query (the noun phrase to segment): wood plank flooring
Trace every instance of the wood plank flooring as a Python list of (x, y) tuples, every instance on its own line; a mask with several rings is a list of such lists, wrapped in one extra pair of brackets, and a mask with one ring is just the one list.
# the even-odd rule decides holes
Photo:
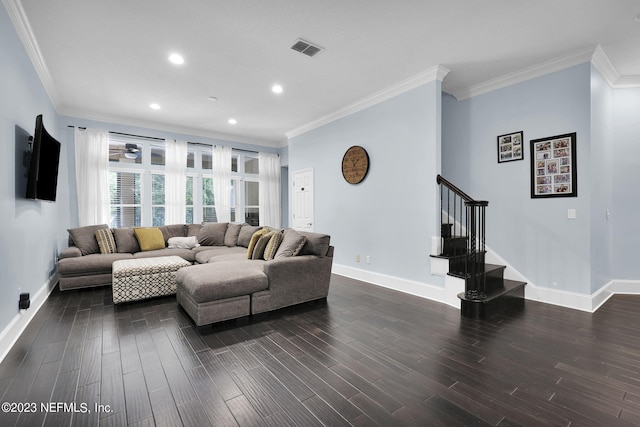
[(441, 304), (334, 275), (326, 304), (307, 304), (265, 316), (228, 322), (212, 327), (196, 328), (172, 297), (113, 306), (109, 288), (53, 293), (0, 366), (0, 400), (33, 410), (29, 412), (0, 412), (0, 426), (305, 426), (593, 426), (640, 425), (640, 296), (614, 296), (595, 315), (529, 301), (522, 312), (499, 314), (481, 322), (462, 318), (459, 311)]

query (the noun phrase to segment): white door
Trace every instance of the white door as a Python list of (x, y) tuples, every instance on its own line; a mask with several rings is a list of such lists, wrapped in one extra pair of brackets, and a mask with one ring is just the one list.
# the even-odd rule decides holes
[(313, 169), (298, 171), (293, 173), (293, 228), (297, 230), (310, 231), (314, 231), (314, 218), (313, 195)]

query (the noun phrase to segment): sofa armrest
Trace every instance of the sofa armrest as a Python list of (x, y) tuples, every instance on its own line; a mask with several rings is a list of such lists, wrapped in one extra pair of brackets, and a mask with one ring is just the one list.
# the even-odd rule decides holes
[(82, 257), (82, 253), (79, 248), (74, 246), (70, 246), (62, 251), (59, 256), (59, 259), (78, 257)]
[(314, 299), (322, 298), (328, 295), (333, 257), (318, 257), (314, 255), (304, 255), (273, 260), (265, 263), (263, 269), (268, 278), (271, 297), (279, 301), (278, 306), (284, 306)]

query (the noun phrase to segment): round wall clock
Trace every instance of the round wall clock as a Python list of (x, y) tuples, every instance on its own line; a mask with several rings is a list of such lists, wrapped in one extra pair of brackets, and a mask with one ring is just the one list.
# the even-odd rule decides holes
[(357, 184), (363, 181), (368, 172), (369, 166), (369, 157), (367, 152), (362, 146), (351, 146), (345, 153), (342, 160), (342, 173), (345, 180), (351, 184)]

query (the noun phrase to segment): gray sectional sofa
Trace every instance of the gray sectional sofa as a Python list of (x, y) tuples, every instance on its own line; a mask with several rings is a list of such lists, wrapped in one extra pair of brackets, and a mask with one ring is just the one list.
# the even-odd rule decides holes
[[(96, 231), (109, 228), (105, 225), (69, 229), (69, 247), (60, 254), (58, 263), (59, 285), (61, 290), (112, 285), (112, 263), (117, 260), (176, 255), (194, 264), (179, 270), (176, 275), (177, 287), (177, 300), (198, 326), (253, 314), (261, 313), (309, 301), (326, 298), (328, 294), (334, 249), (330, 244), (330, 235), (290, 230), (274, 230), (262, 239), (257, 235), (267, 230), (245, 224), (208, 223), (204, 224), (182, 224), (156, 227), (161, 231), (164, 244), (162, 248), (142, 251), (133, 228), (118, 228), (109, 230), (113, 239), (111, 253), (102, 253), (96, 237)], [(179, 238), (196, 236), (199, 246), (193, 247), (171, 244)], [(273, 247), (274, 239), (279, 246)]]

